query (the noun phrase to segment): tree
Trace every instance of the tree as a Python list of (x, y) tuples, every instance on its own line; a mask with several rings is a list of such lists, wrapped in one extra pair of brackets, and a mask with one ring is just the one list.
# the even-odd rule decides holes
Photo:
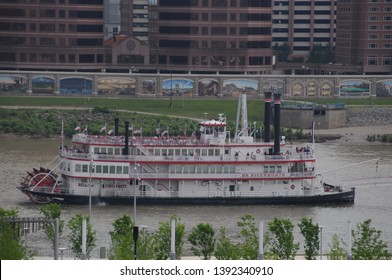
[[(48, 204), (42, 205), (39, 209), (39, 211), (43, 214), (45, 218), (50, 219), (54, 219), (58, 218), (59, 220), (59, 230), (58, 234), (59, 238), (62, 235), (64, 227), (64, 221), (60, 219), (61, 213), (61, 209), (60, 205), (55, 203), (50, 203), (52, 204)], [(52, 243), (52, 247), (54, 247), (54, 242), (55, 234), (54, 223), (46, 223), (43, 228), (45, 233), (47, 237)]]
[(279, 45), (276, 43), (273, 47), (273, 49), (277, 57), (277, 62), (285, 62), (287, 61), (289, 56), (292, 52), (290, 46), (286, 43)]
[[(134, 244), (133, 235), (134, 225), (129, 215), (123, 215), (115, 220), (112, 225), (114, 229), (109, 233), (111, 240), (111, 244), (108, 255), (109, 259), (118, 260), (129, 260), (134, 259)], [(154, 249), (155, 249), (152, 235), (143, 230), (139, 231), (139, 232), (139, 237), (137, 243), (137, 259), (141, 260), (144, 259), (154, 259), (155, 255)]]
[(4, 218), (9, 217), (18, 218), (18, 212), (16, 209), (6, 210), (0, 207), (0, 260), (12, 260), (31, 259), (33, 256), (33, 252), (26, 247), (26, 244), (23, 244), (19, 232), (20, 232), (20, 228), (19, 224), (15, 223), (11, 223), (4, 220)]
[(216, 238), (215, 237), (215, 231), (210, 224), (199, 223), (195, 228), (193, 228), (191, 233), (188, 238), (192, 245), (191, 249), (194, 254), (200, 257), (203, 256), (203, 260), (210, 260), (211, 256), (215, 249)]
[(71, 249), (77, 259), (82, 257), (82, 224), (84, 218), (87, 220), (87, 227), (86, 250), (86, 256), (89, 260), (92, 250), (96, 246), (95, 241), (96, 243), (96, 232), (91, 225), (89, 217), (85, 217), (79, 214), (75, 215), (77, 216), (72, 217), (68, 223), (68, 226), (70, 230), (69, 236), (68, 234)]
[(233, 243), (232, 242), (228, 237), (226, 233), (226, 229), (222, 226), (220, 229), (220, 235), (216, 242), (215, 253), (214, 253), (217, 260), (236, 260), (240, 259), (240, 251), (239, 246)]
[(330, 252), (328, 253), (327, 254), (328, 259), (331, 260), (341, 260), (346, 259), (346, 253), (345, 251), (340, 245), (339, 237), (335, 234), (332, 237), (332, 244), (330, 244)]
[(333, 49), (331, 45), (329, 44), (325, 46), (324, 46), (320, 44), (315, 44), (317, 45), (314, 45), (310, 53), (308, 61), (311, 63), (321, 63), (326, 64), (332, 62), (334, 57)]
[(353, 242), (352, 249), (352, 253), (353, 259), (358, 260), (386, 260), (392, 258), (392, 254), (388, 250), (387, 243), (380, 239), (382, 232), (370, 226), (371, 224), (371, 218), (361, 223), (357, 224), (357, 230), (352, 229)]
[(258, 258), (258, 250), (259, 246), (258, 233), (258, 229), (255, 223), (255, 218), (249, 214), (245, 214), (236, 224), (241, 228), (239, 236), (242, 241), (239, 245), (241, 252), (242, 258), (248, 260), (254, 260)]
[(115, 220), (112, 225), (114, 229), (111, 231), (109, 233), (111, 240), (111, 245), (109, 249), (108, 258), (116, 260), (130, 260), (134, 258), (134, 254), (133, 249), (134, 245), (133, 238), (133, 223), (129, 215), (123, 215)]
[(171, 243), (171, 221), (173, 218), (176, 222), (175, 233), (175, 246), (176, 256), (179, 260), (182, 254), (184, 241), (185, 229), (185, 225), (181, 223), (181, 219), (174, 214), (169, 221), (165, 222), (161, 222), (159, 229), (155, 232), (154, 236), (154, 240), (156, 245), (156, 258), (159, 260), (165, 260), (170, 257)]
[(294, 239), (293, 230), (294, 227), (292, 223), (289, 219), (282, 219), (274, 218), (273, 221), (268, 223), (268, 228), (271, 233), (270, 240), (270, 245), (271, 247), (268, 253), (269, 258), (276, 258), (282, 260), (282, 259), (293, 260), (299, 248), (299, 243), (294, 243)]
[(303, 217), (298, 225), (300, 229), (300, 231), (303, 236), (305, 240), (305, 246), (304, 244), (305, 254), (305, 259), (310, 260), (315, 260), (318, 252), (320, 248), (319, 233), (320, 229), (318, 225), (319, 224), (313, 224), (312, 219), (304, 217)]

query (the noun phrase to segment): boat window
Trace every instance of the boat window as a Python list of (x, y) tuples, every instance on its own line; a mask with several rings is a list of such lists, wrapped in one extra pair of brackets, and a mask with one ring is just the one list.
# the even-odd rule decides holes
[(175, 149), (175, 154), (176, 156), (180, 156), (181, 154), (181, 150), (179, 149)]
[(215, 149), (215, 156), (220, 156), (220, 150), (219, 149)]
[(277, 173), (282, 173), (282, 166), (277, 166)]
[(71, 164), (69, 163), (68, 162), (67, 167), (68, 173), (70, 170), (70, 168)]
[(229, 155), (229, 150), (227, 149), (225, 149), (225, 155)]
[(99, 154), (99, 147), (94, 147), (94, 154)]
[(108, 148), (107, 152), (108, 151), (107, 153), (111, 155), (113, 154), (113, 148)]
[(201, 153), (202, 152), (201, 156), (202, 155), (203, 156), (207, 156), (207, 149), (202, 149)]
[(216, 173), (222, 173), (222, 167), (223, 166), (220, 165), (216, 166)]
[(192, 156), (194, 155), (194, 150), (193, 149), (189, 149), (189, 155)]
[(263, 169), (264, 167), (264, 173), (268, 173), (268, 166), (264, 166)]
[(110, 171), (110, 174), (115, 174), (115, 166), (110, 166), (110, 170), (109, 168)]
[(81, 164), (75, 164), (75, 172), (81, 172)]
[(202, 173), (202, 167), (203, 166), (199, 165), (197, 167), (197, 173)]
[(181, 165), (177, 165), (176, 168), (176, 173), (182, 173), (182, 166)]
[(174, 173), (175, 171), (175, 166), (171, 165), (169, 168), (169, 173)]
[(104, 165), (106, 166), (103, 166), (103, 173), (106, 174), (108, 173), (108, 166)]
[(195, 149), (195, 154), (200, 155), (200, 149)]
[(191, 166), (189, 166), (189, 173), (195, 173), (195, 166), (193, 165)]
[(254, 191), (254, 186), (251, 186), (250, 189), (250, 191)]
[(203, 173), (208, 173), (208, 167), (209, 166), (205, 165), (203, 167)]
[(116, 173), (118, 174), (122, 174), (122, 166), (117, 166), (116, 169)]
[(88, 172), (88, 165), (87, 164), (83, 164), (82, 167), (82, 172)]
[(235, 171), (235, 166), (229, 166), (229, 173), (234, 173)]
[(188, 165), (184, 165), (183, 172), (184, 173), (189, 173), (189, 166)]
[(182, 149), (182, 155), (187, 156), (187, 149)]
[(96, 173), (102, 173), (102, 166), (100, 165), (96, 165), (95, 167)]
[(173, 156), (173, 149), (168, 149), (168, 154), (169, 156)]
[(224, 166), (224, 173), (229, 173), (229, 167), (228, 166)]
[(214, 149), (209, 149), (208, 152), (209, 157), (210, 156), (214, 156)]
[(215, 165), (211, 165), (210, 168), (210, 173), (215, 173), (215, 168), (216, 166)]
[(120, 155), (120, 148), (115, 148), (114, 151), (115, 155)]
[(167, 149), (162, 149), (162, 154), (163, 156), (167, 156), (168, 154), (167, 153)]
[(269, 166), (269, 172), (271, 173), (275, 173), (275, 166)]
[(161, 150), (159, 149), (155, 149), (154, 151), (154, 155), (157, 156), (159, 156), (161, 153), (160, 154)]
[(101, 154), (106, 154), (107, 153), (107, 149), (104, 147), (102, 147), (101, 150)]
[(123, 166), (123, 174), (129, 174), (129, 167), (127, 166)]

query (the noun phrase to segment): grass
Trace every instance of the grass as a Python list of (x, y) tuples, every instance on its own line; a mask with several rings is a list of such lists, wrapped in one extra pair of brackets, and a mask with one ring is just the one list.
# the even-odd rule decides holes
[[(228, 118), (234, 120), (236, 117), (238, 102), (236, 98), (230, 99), (182, 99), (174, 98), (172, 108), (170, 108), (170, 100), (167, 98), (154, 99), (128, 98), (76, 97), (69, 97), (59, 96), (53, 97), (31, 96), (0, 96), (0, 105), (7, 106), (57, 106), (85, 108), (89, 107), (91, 108), (98, 107), (107, 108), (113, 110), (128, 110), (132, 111), (189, 117), (199, 119), (205, 117), (204, 113), (208, 113), (207, 117), (212, 118), (216, 116), (220, 113), (224, 113)], [(373, 98), (327, 99), (299, 99), (320, 104), (337, 103), (345, 103), (346, 105), (365, 106), (375, 105), (392, 106), (392, 98)], [(264, 104), (263, 100), (257, 99), (248, 99), (248, 120), (252, 122), (255, 121), (262, 121), (264, 113)]]

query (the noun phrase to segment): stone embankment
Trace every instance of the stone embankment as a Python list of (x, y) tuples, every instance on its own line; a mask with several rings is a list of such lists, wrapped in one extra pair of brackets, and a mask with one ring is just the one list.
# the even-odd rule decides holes
[(346, 113), (346, 126), (349, 127), (377, 126), (392, 125), (392, 107), (388, 106), (348, 106)]

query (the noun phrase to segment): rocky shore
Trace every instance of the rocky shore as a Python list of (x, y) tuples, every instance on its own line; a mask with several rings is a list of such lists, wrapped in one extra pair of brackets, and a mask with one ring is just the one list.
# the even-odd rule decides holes
[(323, 142), (335, 140), (341, 143), (357, 144), (364, 143), (370, 144), (369, 143), (366, 138), (371, 135), (377, 135), (392, 134), (392, 107), (386, 106), (375, 106), (371, 107), (367, 106), (351, 106), (347, 108), (346, 121), (346, 127), (333, 129), (324, 129), (316, 130), (316, 142)]

